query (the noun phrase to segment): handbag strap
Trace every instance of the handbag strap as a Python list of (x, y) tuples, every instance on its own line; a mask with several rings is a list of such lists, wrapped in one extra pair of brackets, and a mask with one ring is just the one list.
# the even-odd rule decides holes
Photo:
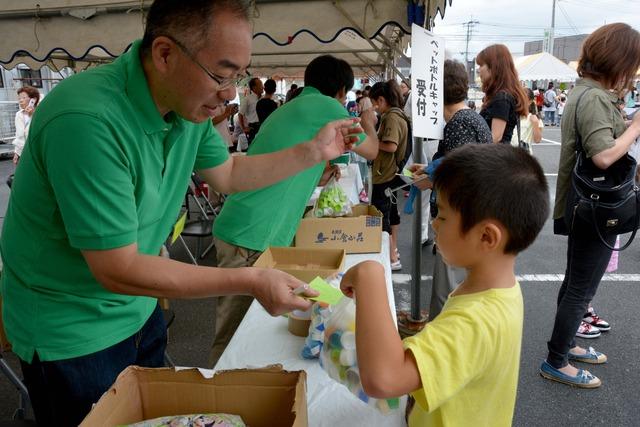
[(574, 128), (576, 137), (575, 144), (576, 158), (578, 153), (585, 151), (582, 145), (582, 140), (578, 128), (578, 124), (577, 120), (578, 116), (578, 109), (581, 98), (592, 88), (588, 87), (579, 95), (576, 104), (574, 111)]
[(521, 140), (521, 127), (520, 123), (521, 121), (519, 116), (518, 115), (517, 125), (516, 123), (518, 139), (518, 144), (520, 144)]

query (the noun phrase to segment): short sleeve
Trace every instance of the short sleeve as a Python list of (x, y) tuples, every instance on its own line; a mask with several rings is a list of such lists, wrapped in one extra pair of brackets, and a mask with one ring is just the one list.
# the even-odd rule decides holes
[(202, 136), (199, 144), (194, 167), (195, 170), (201, 170), (215, 167), (220, 165), (227, 161), (229, 157), (228, 147), (222, 136), (220, 134), (209, 119), (207, 122), (205, 131)]
[(126, 155), (109, 126), (100, 119), (84, 114), (67, 114), (51, 121), (47, 126), (47, 131), (41, 134), (43, 154), (43, 164), (58, 205), (71, 246), (81, 250), (105, 250), (124, 246), (137, 242), (138, 223), (133, 181)]
[(458, 393), (468, 384), (479, 376), (486, 369), (490, 346), (487, 332), (477, 330), (479, 326), (472, 313), (456, 309), (443, 311), (435, 320), (431, 322), (418, 334), (403, 341), (404, 347), (412, 352), (417, 364), (423, 388), (413, 393), (417, 403), (427, 412), (432, 412)]
[(384, 121), (382, 130), (379, 137), (379, 141), (390, 142), (398, 145), (402, 142), (403, 136), (403, 123), (406, 129), (406, 122), (400, 117), (396, 113), (386, 115), (386, 120)]
[(594, 96), (589, 97), (585, 96), (578, 107), (580, 109), (577, 112), (579, 132), (582, 139), (583, 146), (588, 158), (590, 158), (615, 145), (614, 128), (614, 119), (611, 113), (612, 109), (610, 105), (610, 101), (604, 97), (594, 92)]
[(501, 119), (508, 123), (512, 107), (512, 100), (509, 95), (504, 92), (500, 92), (495, 95), (488, 107), (488, 111), (492, 119)]

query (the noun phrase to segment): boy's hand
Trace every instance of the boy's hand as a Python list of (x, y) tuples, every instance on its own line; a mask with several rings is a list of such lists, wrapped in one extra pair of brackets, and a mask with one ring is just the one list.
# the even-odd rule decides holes
[(367, 278), (373, 275), (382, 275), (384, 278), (384, 267), (379, 263), (375, 261), (364, 261), (352, 267), (346, 272), (341, 281), (340, 288), (344, 295), (352, 299), (356, 292), (356, 288), (362, 286), (364, 282), (368, 282)]

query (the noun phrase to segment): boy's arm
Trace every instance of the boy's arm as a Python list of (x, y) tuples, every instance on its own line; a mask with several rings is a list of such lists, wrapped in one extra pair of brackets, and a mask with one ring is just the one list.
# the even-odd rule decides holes
[(362, 385), (366, 394), (375, 398), (387, 398), (401, 396), (421, 388), (421, 381), (416, 362), (411, 351), (405, 351), (400, 337), (395, 327), (388, 303), (384, 269), (381, 264), (373, 261), (365, 261), (348, 270), (341, 282), (341, 290), (348, 296), (356, 296), (356, 343), (358, 364)]

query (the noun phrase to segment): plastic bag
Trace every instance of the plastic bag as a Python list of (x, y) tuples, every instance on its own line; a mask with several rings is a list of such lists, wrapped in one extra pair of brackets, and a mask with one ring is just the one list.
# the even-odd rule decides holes
[(144, 421), (133, 424), (129, 424), (128, 427), (187, 427), (208, 426), (231, 427), (243, 427), (245, 424), (240, 416), (227, 414), (194, 414), (191, 415), (167, 416)]
[(337, 182), (336, 177), (332, 177), (319, 194), (319, 196), (314, 205), (313, 211), (313, 215), (318, 218), (325, 217), (336, 217), (347, 216), (352, 213), (352, 204), (344, 190)]
[[(314, 359), (319, 358), (321, 350), (323, 346), (324, 339), (325, 323), (329, 317), (333, 310), (333, 306), (320, 302), (315, 302), (311, 309), (311, 322), (308, 335), (305, 340), (305, 343), (301, 352), (301, 356), (306, 359)], [(344, 273), (337, 273), (325, 279), (328, 283), (339, 290), (340, 282)]]
[(359, 399), (368, 405), (376, 407), (381, 412), (386, 414), (399, 408), (399, 398), (385, 399), (377, 399), (369, 397), (364, 391), (362, 387), (357, 361), (355, 327), (355, 302), (350, 298), (343, 298), (334, 308), (325, 324), (324, 341), (320, 355), (320, 364), (330, 377), (344, 385)]

